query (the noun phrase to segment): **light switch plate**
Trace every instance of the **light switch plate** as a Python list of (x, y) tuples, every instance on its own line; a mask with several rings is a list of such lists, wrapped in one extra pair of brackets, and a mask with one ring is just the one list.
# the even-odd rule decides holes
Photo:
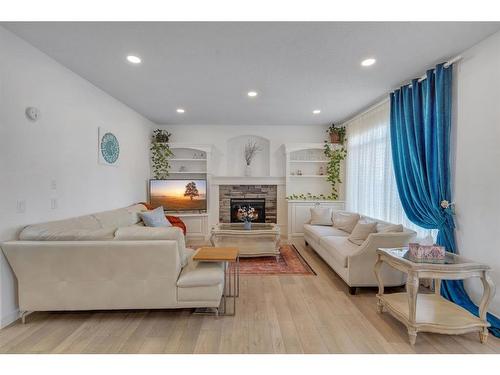
[(52, 198), (51, 201), (51, 209), (57, 209), (57, 200), (56, 198)]

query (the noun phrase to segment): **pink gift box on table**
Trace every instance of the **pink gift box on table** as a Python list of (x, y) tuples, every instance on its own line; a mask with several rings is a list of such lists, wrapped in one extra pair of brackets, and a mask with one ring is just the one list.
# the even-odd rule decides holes
[(410, 257), (416, 260), (445, 260), (445, 247), (437, 245), (421, 245), (417, 243), (409, 243), (409, 253)]

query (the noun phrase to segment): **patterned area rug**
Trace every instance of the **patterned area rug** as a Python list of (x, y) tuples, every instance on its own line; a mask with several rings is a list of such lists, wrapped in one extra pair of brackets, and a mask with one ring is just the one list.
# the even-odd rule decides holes
[(275, 256), (269, 257), (240, 258), (240, 274), (249, 275), (317, 275), (293, 245), (284, 245), (280, 247), (280, 254), (278, 257), (278, 261)]

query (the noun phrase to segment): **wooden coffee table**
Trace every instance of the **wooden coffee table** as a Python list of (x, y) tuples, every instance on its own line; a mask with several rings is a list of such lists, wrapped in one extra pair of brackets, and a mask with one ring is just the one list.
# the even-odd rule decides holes
[[(427, 263), (410, 259), (407, 248), (382, 248), (377, 250), (377, 261), (375, 265), (375, 272), (379, 287), (377, 309), (380, 314), (386, 309), (392, 315), (407, 327), (410, 344), (415, 345), (417, 333), (423, 331), (444, 334), (461, 334), (469, 332), (478, 332), (481, 343), (487, 342), (489, 324), (486, 319), (488, 306), (495, 292), (494, 284), (487, 273), (491, 267), (467, 259), (461, 256), (447, 252), (445, 260), (440, 263)], [(479, 306), (479, 318), (460, 306), (442, 297), (440, 293), (441, 280), (459, 280), (475, 277), (481, 278), (484, 289), (484, 293)], [(396, 269), (407, 274), (406, 293), (400, 293), (384, 294), (384, 287), (380, 272), (380, 268), (384, 262)], [(431, 294), (418, 294), (420, 278), (434, 279), (435, 291)]]
[[(203, 247), (198, 249), (193, 258), (194, 261), (207, 262), (222, 262), (224, 269), (224, 279), (223, 292), (221, 304), (223, 307), (222, 315), (228, 315), (232, 316), (235, 315), (236, 309), (236, 299), (239, 295), (239, 278), (240, 274), (239, 261), (239, 249), (235, 247)], [(227, 298), (229, 297), (233, 299), (233, 308), (231, 313), (227, 313)], [(233, 267), (229, 267), (230, 263), (233, 263)], [(217, 315), (219, 315), (219, 308), (217, 311)]]

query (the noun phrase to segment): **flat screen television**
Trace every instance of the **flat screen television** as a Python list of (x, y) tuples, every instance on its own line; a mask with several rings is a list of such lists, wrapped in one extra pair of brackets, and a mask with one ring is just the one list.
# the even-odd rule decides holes
[(155, 207), (163, 206), (164, 210), (171, 211), (186, 211), (207, 210), (207, 197), (206, 180), (202, 179), (180, 179), (158, 180), (150, 179), (149, 190), (150, 204)]

